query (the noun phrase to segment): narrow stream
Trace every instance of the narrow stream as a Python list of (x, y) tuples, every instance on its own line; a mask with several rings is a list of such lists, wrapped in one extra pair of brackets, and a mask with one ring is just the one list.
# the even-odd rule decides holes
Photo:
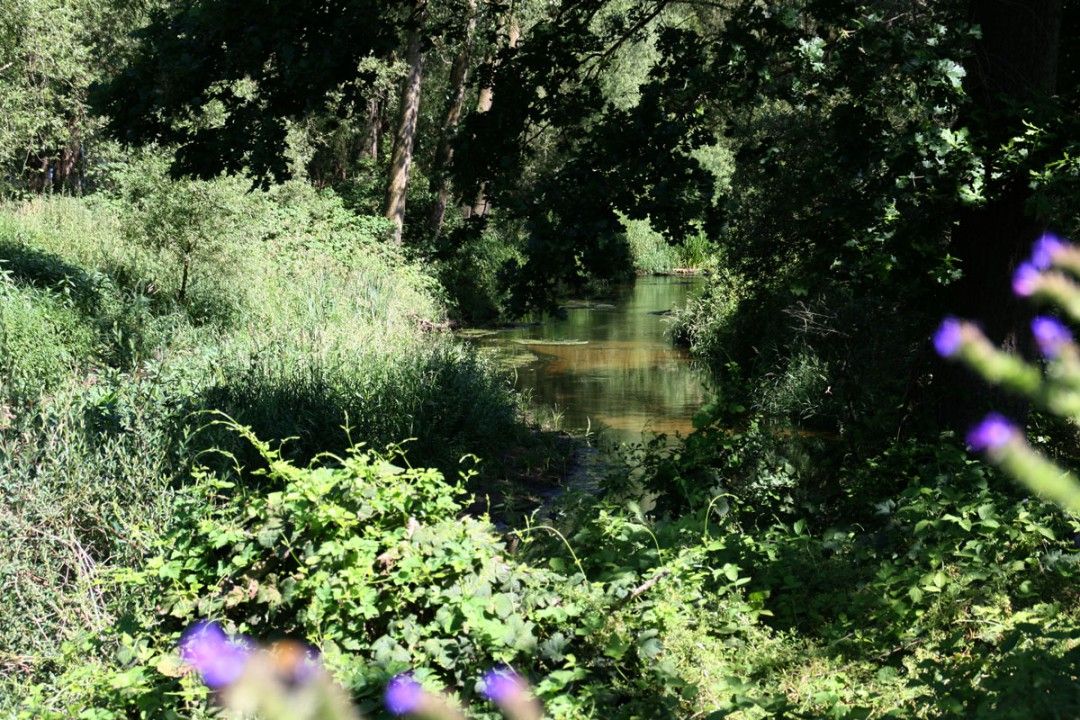
[(528, 397), (540, 419), (554, 419), (559, 428), (577, 433), (592, 431), (603, 444), (641, 441), (648, 433), (685, 434), (692, 430), (691, 418), (705, 400), (705, 376), (692, 366), (687, 351), (673, 346), (666, 333), (669, 312), (686, 304), (702, 285), (699, 278), (663, 277), (642, 277), (613, 300), (605, 302), (567, 303), (565, 318), (547, 318), (540, 324), (503, 331), (476, 339), (483, 346), (496, 350), (504, 361), (516, 367), (517, 387)]

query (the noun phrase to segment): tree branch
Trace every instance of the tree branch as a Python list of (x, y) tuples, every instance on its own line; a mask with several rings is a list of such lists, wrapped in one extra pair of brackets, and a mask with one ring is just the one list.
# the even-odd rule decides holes
[(599, 72), (604, 62), (608, 59), (624, 44), (652, 22), (674, 0), (659, 0), (651, 11), (642, 16), (630, 29), (625, 32), (611, 45), (602, 53), (590, 59), (595, 61), (593, 67), (589, 69), (590, 73), (594, 71)]
[(636, 587), (627, 595), (614, 605), (619, 609), (649, 590), (657, 584), (662, 579), (671, 573), (671, 568), (664, 568), (656, 572), (656, 573), (642, 584)]

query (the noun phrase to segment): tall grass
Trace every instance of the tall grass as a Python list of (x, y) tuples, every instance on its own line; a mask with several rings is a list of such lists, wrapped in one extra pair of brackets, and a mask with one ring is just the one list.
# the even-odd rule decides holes
[(648, 274), (661, 274), (670, 273), (677, 269), (688, 269), (701, 270), (712, 269), (717, 263), (717, 247), (702, 231), (693, 229), (677, 244), (672, 244), (660, 233), (653, 229), (648, 219), (640, 220), (623, 217), (622, 221), (635, 270), (639, 273)]
[(647, 220), (637, 220), (624, 218), (623, 222), (635, 269), (639, 273), (652, 274), (667, 273), (680, 266), (680, 258), (677, 249), (668, 243), (661, 234), (655, 231)]
[[(214, 261), (193, 265), (185, 298), (180, 299), (176, 254), (159, 243), (145, 242), (145, 217), (132, 197), (147, 190), (129, 182), (113, 195), (83, 199), (45, 198), (0, 208), (0, 535), (0, 697), (16, 697), (3, 689), (48, 672), (66, 656), (62, 644), (118, 621), (130, 600), (111, 596), (109, 579), (117, 567), (137, 567), (148, 545), (173, 523), (171, 493), (185, 481), (194, 459), (210, 447), (223, 447), (243, 462), (242, 450), (207, 425), (206, 411), (223, 410), (272, 439), (295, 438), (286, 447), (290, 455), (303, 458), (348, 447), (351, 439), (379, 446), (411, 437), (410, 460), (453, 470), (464, 452), (484, 452), (516, 429), (516, 409), (509, 386), (472, 354), (446, 336), (424, 333), (420, 327), (443, 320), (438, 286), (425, 271), (385, 245), (382, 220), (352, 215), (338, 200), (296, 183), (265, 193), (249, 193), (244, 181), (223, 179), (209, 184), (215, 202), (242, 220), (228, 236), (215, 238)], [(152, 192), (169, 192), (169, 181), (151, 173)]]

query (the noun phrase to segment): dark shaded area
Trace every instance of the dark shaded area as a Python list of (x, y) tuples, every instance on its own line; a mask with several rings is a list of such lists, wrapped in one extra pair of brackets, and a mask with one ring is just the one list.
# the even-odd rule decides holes
[[(345, 89), (344, 103), (352, 100), (359, 61), (370, 55), (384, 56), (396, 47), (400, 25), (408, 16), (406, 3), (351, 0), (296, 2), (250, 2), (229, 0), (161, 7), (139, 35), (139, 44), (122, 71), (93, 89), (91, 101), (99, 113), (109, 117), (109, 129), (119, 138), (130, 143), (158, 142), (178, 146), (173, 170), (209, 179), (224, 170), (233, 173), (249, 171), (264, 185), (287, 177), (285, 121), (324, 110), (330, 92)], [(178, 117), (199, 117), (212, 101), (222, 102), (229, 113), (222, 126), (174, 122)], [(234, 84), (250, 79), (256, 83), (259, 93), (254, 97)]]
[(95, 276), (80, 267), (67, 262), (58, 256), (41, 251), (15, 240), (0, 240), (0, 260), (3, 268), (18, 283), (61, 292), (70, 297), (78, 311), (87, 316), (94, 316), (99, 312), (102, 300), (101, 283), (106, 281), (103, 276)]

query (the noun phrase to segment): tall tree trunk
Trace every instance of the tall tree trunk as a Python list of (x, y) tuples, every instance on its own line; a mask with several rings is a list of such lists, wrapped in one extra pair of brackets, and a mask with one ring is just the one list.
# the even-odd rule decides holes
[(368, 100), (367, 115), (364, 132), (361, 143), (361, 157), (374, 162), (378, 160), (379, 142), (382, 122), (381, 113), (382, 98), (377, 96)]
[(449, 82), (450, 90), (443, 133), (432, 176), (432, 188), (436, 195), (436, 200), (432, 210), (431, 221), (436, 239), (441, 231), (450, 194), (449, 180), (446, 173), (453, 159), (453, 144), (454, 134), (461, 118), (465, 99), (468, 70), (471, 53), (472, 38), (477, 21), (476, 14), (476, 0), (468, 0), (465, 32), (461, 46), (452, 63)]
[[(494, 98), (494, 68), (490, 73), (486, 75), (486, 80), (479, 90), (476, 113), (484, 113), (490, 111)], [(482, 217), (490, 210), (485, 185), (482, 184), (472, 204), (463, 206), (463, 216), (468, 217), (477, 216)], [(520, 38), (520, 29), (513, 15), (512, 5), (506, 17), (507, 48), (516, 48)], [(495, 57), (490, 57), (485, 60), (486, 65), (495, 65)]]
[(405, 213), (406, 194), (418, 121), (421, 95), (423, 22), (426, 11), (426, 0), (416, 0), (407, 41), (406, 60), (408, 71), (402, 87), (398, 128), (395, 135), (386, 200), (385, 216), (394, 224), (393, 243), (401, 245)]
[(68, 123), (69, 133), (69, 138), (67, 143), (60, 153), (57, 172), (61, 186), (73, 191), (77, 189), (79, 179), (76, 175), (81, 154), (81, 145), (79, 125), (75, 118)]
[[(991, 149), (1022, 131), (1023, 109), (1054, 93), (1057, 76), (1062, 12), (1062, 0), (973, 0), (971, 19), (981, 27), (981, 38), (968, 64), (967, 90), (975, 101), (971, 121)], [(964, 275), (955, 287), (954, 308), (960, 315), (979, 319), (990, 338), (1007, 348), (1018, 349), (1027, 344), (1020, 339), (1027, 336), (1024, 327), (1031, 311), (1010, 294), (1010, 272), (1025, 255), (1036, 238), (1045, 228), (1041, 219), (1027, 213), (1028, 178), (1014, 175), (997, 179), (1001, 168), (986, 167), (986, 186), (990, 198), (984, 206), (962, 212), (954, 236), (954, 251), (961, 260)], [(958, 398), (945, 411), (954, 421), (968, 422), (988, 405), (1011, 406), (1013, 411), (1022, 413), (1024, 407), (975, 385), (971, 377), (960, 378), (946, 370), (946, 382), (956, 384)]]
[[(50, 159), (47, 155), (43, 157), (40, 155), (34, 158), (35, 162), (39, 162), (41, 167), (36, 171), (30, 171), (29, 185), (31, 190), (36, 193), (44, 193), (47, 188), (49, 180), (49, 175)], [(29, 165), (29, 159), (26, 164)]]

